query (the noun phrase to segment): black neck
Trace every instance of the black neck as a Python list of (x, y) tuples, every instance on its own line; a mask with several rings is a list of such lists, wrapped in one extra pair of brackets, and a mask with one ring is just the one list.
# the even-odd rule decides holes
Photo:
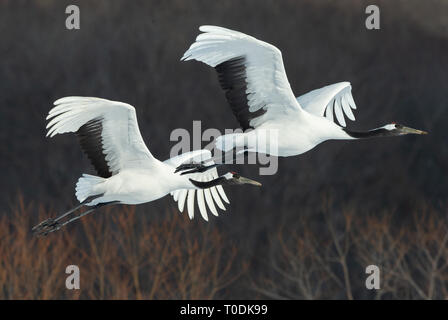
[(377, 137), (382, 137), (393, 136), (395, 135), (394, 131), (389, 130), (382, 128), (377, 128), (379, 129), (374, 129), (372, 130), (359, 132), (357, 131), (352, 131), (345, 129), (343, 129), (348, 135), (356, 139), (361, 139)]
[(224, 177), (219, 177), (215, 179), (210, 181), (205, 182), (193, 180), (194, 179), (189, 179), (193, 185), (201, 189), (205, 189), (213, 187), (213, 186), (225, 184), (227, 181), (228, 180)]

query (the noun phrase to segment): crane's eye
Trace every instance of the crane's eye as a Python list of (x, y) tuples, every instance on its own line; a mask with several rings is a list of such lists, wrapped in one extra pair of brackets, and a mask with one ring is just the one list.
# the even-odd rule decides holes
[(397, 123), (395, 123), (395, 128), (397, 129), (401, 129), (403, 126)]
[(235, 172), (231, 172), (233, 176), (233, 178), (238, 179), (240, 178), (240, 175), (239, 174)]

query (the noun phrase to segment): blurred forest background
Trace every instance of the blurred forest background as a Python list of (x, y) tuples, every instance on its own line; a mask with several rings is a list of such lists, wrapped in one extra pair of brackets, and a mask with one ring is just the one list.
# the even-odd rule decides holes
[[(172, 299), (176, 298), (371, 299), (448, 299), (448, 244), (447, 199), (448, 147), (447, 143), (448, 27), (448, 2), (441, 0), (419, 1), (374, 1), (381, 11), (381, 30), (365, 29), (365, 7), (373, 2), (355, 0), (213, 1), (122, 1), (0, 0), (0, 139), (2, 176), (0, 183), (0, 299)], [(29, 229), (41, 220), (67, 210), (75, 204), (74, 185), (81, 173), (95, 173), (73, 135), (58, 136), (50, 140), (45, 138), (45, 117), (55, 99), (69, 95), (95, 96), (126, 102), (136, 106), (141, 132), (153, 155), (166, 160), (174, 143), (168, 140), (174, 128), (192, 129), (192, 120), (202, 120), (202, 128), (237, 128), (213, 70), (200, 63), (178, 61), (198, 33), (201, 24), (214, 24), (239, 30), (276, 45), (282, 52), (289, 80), (296, 95), (336, 82), (350, 80), (357, 105), (356, 122), (348, 125), (355, 129), (369, 129), (394, 121), (430, 132), (428, 136), (411, 136), (355, 142), (327, 142), (299, 157), (281, 158), (277, 175), (258, 177), (258, 166), (233, 166), (235, 171), (263, 182), (263, 188), (226, 188), (231, 203), (225, 213), (207, 223), (197, 217), (191, 222), (185, 213), (180, 215), (170, 197), (137, 207), (120, 206), (104, 209), (44, 238), (34, 238)], [(81, 291), (65, 290), (65, 266), (75, 264), (81, 268)], [(80, 6), (81, 30), (70, 31), (65, 28), (65, 7), (71, 3)], [(381, 269), (381, 290), (365, 289), (365, 268), (372, 263)]]

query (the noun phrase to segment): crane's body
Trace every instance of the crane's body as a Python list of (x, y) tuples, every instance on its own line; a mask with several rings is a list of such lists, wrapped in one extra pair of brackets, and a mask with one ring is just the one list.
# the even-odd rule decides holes
[(116, 201), (123, 204), (135, 205), (153, 201), (163, 197), (178, 189), (197, 189), (185, 175), (174, 174), (174, 168), (162, 162), (158, 161), (145, 168), (139, 168), (125, 169), (114, 175), (108, 178), (84, 175), (78, 182), (77, 189), (81, 189), (86, 182), (90, 185), (88, 181), (96, 180), (97, 182), (92, 184), (88, 194), (83, 197), (77, 197), (81, 202), (88, 197), (96, 195), (102, 195), (86, 204), (86, 205), (91, 206), (101, 203)]
[(234, 148), (241, 148), (251, 152), (255, 152), (284, 157), (295, 156), (306, 152), (312, 149), (317, 145), (327, 140), (347, 140), (354, 139), (338, 126), (324, 117), (320, 117), (310, 114), (302, 115), (310, 120), (308, 121), (303, 121), (300, 126), (293, 113), (290, 117), (286, 117), (281, 122), (277, 121), (269, 121), (252, 130), (242, 133), (229, 134), (218, 138), (217, 143), (218, 148), (228, 151)]
[[(425, 134), (426, 132), (406, 127), (393, 123), (368, 131), (356, 132), (346, 129), (346, 118), (355, 121), (353, 111), (356, 107), (351, 91), (350, 82), (340, 82), (314, 90), (296, 98), (293, 93), (287, 78), (280, 50), (272, 45), (240, 32), (216, 26), (202, 26), (198, 29), (203, 32), (197, 36), (196, 40), (184, 54), (181, 60), (197, 60), (215, 68), (221, 86), (233, 113), (244, 132), (224, 135), (216, 139), (216, 146), (226, 152), (238, 147), (248, 152), (256, 152), (285, 157), (299, 155), (328, 140), (350, 140), (373, 137), (412, 134)], [(197, 168), (188, 172), (202, 172), (208, 168), (202, 164), (182, 166), (178, 168)], [(276, 139), (266, 139), (267, 135)]]

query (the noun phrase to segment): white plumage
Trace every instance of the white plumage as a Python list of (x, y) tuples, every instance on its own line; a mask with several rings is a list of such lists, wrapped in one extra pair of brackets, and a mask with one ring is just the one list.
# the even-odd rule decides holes
[(58, 134), (70, 132), (77, 132), (81, 140), (81, 144), (98, 171), (103, 173), (103, 177), (83, 174), (76, 184), (76, 197), (81, 203), (91, 196), (100, 196), (85, 204), (90, 206), (115, 201), (124, 204), (137, 204), (152, 201), (171, 193), (179, 208), (182, 213), (186, 200), (189, 217), (194, 218), (194, 203), (196, 199), (202, 217), (208, 221), (208, 216), (205, 203), (214, 215), (218, 215), (215, 204), (221, 209), (225, 210), (224, 202), (229, 203), (222, 186), (218, 185), (205, 189), (200, 189), (193, 185), (189, 179), (201, 181), (211, 181), (219, 177), (216, 168), (203, 173), (198, 173), (183, 175), (174, 172), (176, 167), (183, 163), (191, 161), (195, 162), (205, 161), (209, 165), (213, 164), (210, 150), (199, 150), (185, 153), (162, 162), (153, 157), (143, 141), (138, 126), (135, 109), (129, 104), (97, 98), (83, 97), (67, 97), (55, 101), (55, 106), (48, 114), (47, 136), (53, 137)]
[(230, 60), (241, 57), (245, 57), (245, 74), (247, 87), (244, 89), (247, 96), (249, 111), (253, 113), (263, 108), (266, 112), (264, 115), (251, 121), (250, 126), (257, 127), (269, 120), (275, 119), (292, 114), (299, 114), (301, 110), (300, 106), (292, 92), (284, 67), (281, 52), (276, 47), (247, 35), (236, 31), (214, 26), (202, 26), (198, 29), (206, 33), (198, 35), (195, 41), (183, 56), (182, 60), (188, 60), (195, 59), (213, 67)]
[[(213, 215), (218, 216), (215, 204), (222, 210), (226, 211), (223, 201), (229, 204), (230, 203), (221, 185), (217, 185), (210, 188), (202, 189), (197, 188), (193, 189), (180, 189), (170, 192), (176, 202), (177, 200), (179, 212), (183, 212), (186, 201), (188, 198), (187, 206), (188, 214), (191, 220), (194, 216), (194, 198), (196, 194), (197, 202), (201, 215), (207, 222), (208, 220), (207, 210), (205, 204), (206, 202), (209, 209)], [(196, 151), (188, 152), (164, 161), (167, 164), (171, 166), (173, 170), (181, 164), (190, 162), (197, 163), (203, 162), (208, 166), (214, 164), (210, 150), (198, 150)], [(203, 182), (207, 181), (211, 181), (219, 177), (216, 167), (212, 169), (202, 173), (193, 173), (188, 175), (188, 178)]]
[[(233, 113), (244, 130), (253, 129), (244, 133), (225, 135), (217, 138), (216, 146), (226, 152), (234, 148), (280, 156), (290, 156), (302, 154), (324, 141), (334, 139), (355, 139), (379, 136), (401, 135), (411, 133), (422, 135), (423, 131), (404, 127), (395, 123), (365, 132), (355, 132), (345, 129), (346, 123), (345, 117), (353, 121), (355, 120), (352, 109), (356, 109), (349, 82), (336, 83), (310, 92), (296, 98), (288, 81), (280, 51), (274, 46), (243, 33), (216, 26), (202, 26), (198, 29), (204, 33), (198, 35), (195, 41), (180, 60), (197, 60), (215, 68), (220, 82)], [(276, 137), (275, 141), (266, 139), (266, 136)]]
[(346, 126), (344, 115), (352, 121), (355, 121), (355, 117), (351, 109), (357, 109), (351, 93), (351, 86), (349, 82), (340, 82), (317, 89), (297, 97), (297, 100), (304, 110), (310, 113), (320, 116), (326, 116), (330, 121), (334, 122), (334, 113), (340, 125), (344, 127)]

